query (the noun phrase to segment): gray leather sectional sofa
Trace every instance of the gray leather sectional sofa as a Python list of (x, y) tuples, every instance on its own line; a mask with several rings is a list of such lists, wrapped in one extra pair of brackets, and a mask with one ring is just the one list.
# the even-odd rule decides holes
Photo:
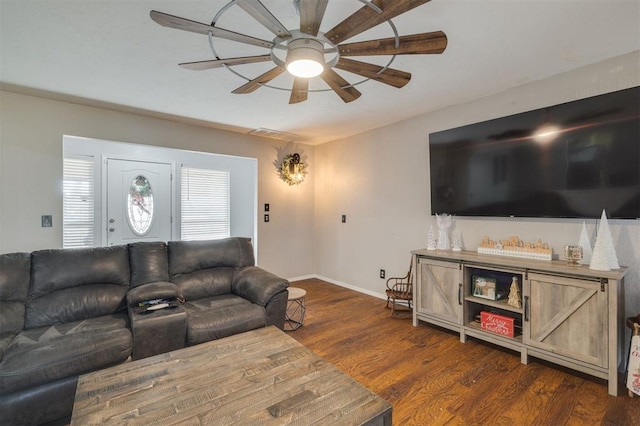
[[(210, 241), (174, 241), (167, 243), (137, 243), (121, 246), (65, 250), (42, 250), (29, 253), (0, 254), (0, 409), (3, 424), (40, 424), (71, 416), (78, 375), (128, 361), (270, 325), (283, 329), (287, 300), (287, 281), (256, 266), (250, 240), (244, 237)], [(150, 311), (147, 301), (162, 300), (164, 308)]]

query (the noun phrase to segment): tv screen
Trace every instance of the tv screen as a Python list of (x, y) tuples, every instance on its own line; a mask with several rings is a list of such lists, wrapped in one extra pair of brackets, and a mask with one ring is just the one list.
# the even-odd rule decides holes
[(599, 218), (604, 208), (609, 218), (640, 218), (640, 86), (624, 90), (435, 133), (429, 134), (429, 145), (432, 213), (446, 213), (463, 216), (586, 218)]

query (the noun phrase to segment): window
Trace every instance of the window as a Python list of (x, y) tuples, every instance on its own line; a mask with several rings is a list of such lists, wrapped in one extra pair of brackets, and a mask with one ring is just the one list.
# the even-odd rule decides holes
[(94, 247), (94, 164), (93, 157), (85, 156), (64, 157), (63, 166), (63, 248)]
[(181, 171), (181, 240), (201, 240), (226, 238), (230, 236), (230, 172), (224, 171), (187, 167), (183, 165)]
[(131, 230), (138, 236), (143, 236), (147, 234), (151, 228), (154, 216), (154, 200), (151, 185), (146, 177), (139, 175), (133, 181), (130, 186), (127, 201), (127, 215)]

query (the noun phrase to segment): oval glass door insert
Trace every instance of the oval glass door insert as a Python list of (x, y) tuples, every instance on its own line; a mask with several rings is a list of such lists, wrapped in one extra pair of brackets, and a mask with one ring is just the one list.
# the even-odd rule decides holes
[(129, 225), (132, 231), (138, 236), (142, 236), (149, 232), (153, 219), (153, 195), (151, 186), (147, 178), (139, 174), (133, 181), (130, 186), (127, 201), (127, 213)]

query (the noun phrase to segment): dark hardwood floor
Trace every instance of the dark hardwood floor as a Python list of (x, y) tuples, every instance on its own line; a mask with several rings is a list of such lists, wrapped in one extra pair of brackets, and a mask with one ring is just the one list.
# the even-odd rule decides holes
[(472, 339), (462, 344), (457, 334), (429, 325), (412, 326), (411, 319), (392, 319), (382, 300), (318, 280), (295, 281), (292, 286), (306, 289), (306, 315), (303, 328), (288, 333), (293, 337), (392, 404), (394, 425), (595, 425), (640, 425), (640, 399), (626, 396), (610, 397), (604, 381), (534, 359), (527, 365), (521, 365), (519, 354)]

